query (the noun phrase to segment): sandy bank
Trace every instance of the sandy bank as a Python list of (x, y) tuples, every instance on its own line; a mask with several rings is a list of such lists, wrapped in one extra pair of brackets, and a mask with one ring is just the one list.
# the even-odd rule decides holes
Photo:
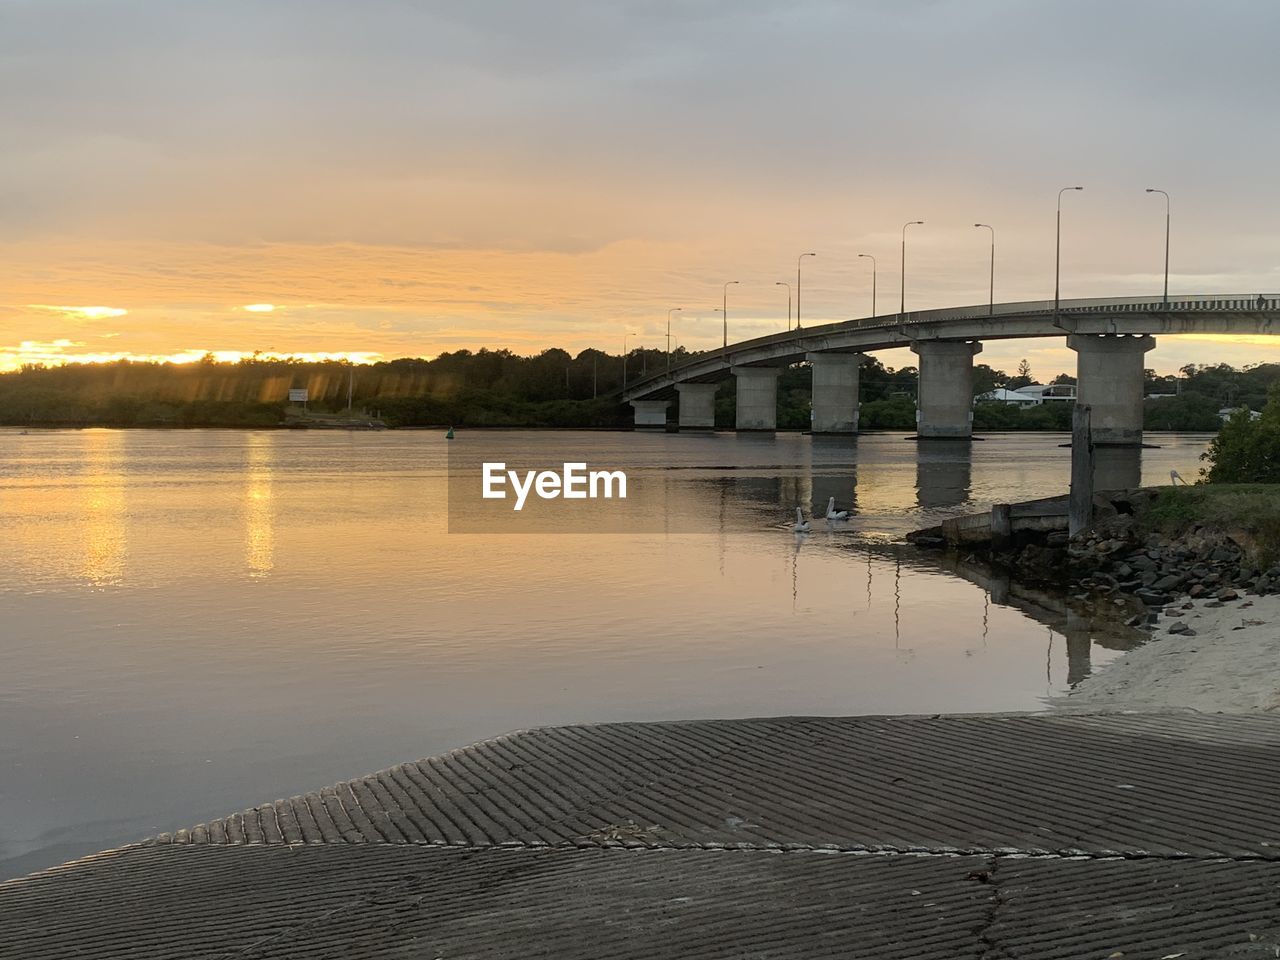
[[(1243, 713), (1261, 711), (1280, 712), (1280, 596), (1249, 596), (1214, 608), (1205, 600), (1192, 601), (1193, 609), (1181, 610), (1182, 602), (1170, 605), (1162, 616), (1149, 644), (1128, 652), (1079, 684), (1069, 695), (1051, 701), (1056, 709), (1170, 710), (1185, 709), (1203, 712)], [(1193, 630), (1194, 634), (1171, 633), (1169, 629), (1180, 623)]]

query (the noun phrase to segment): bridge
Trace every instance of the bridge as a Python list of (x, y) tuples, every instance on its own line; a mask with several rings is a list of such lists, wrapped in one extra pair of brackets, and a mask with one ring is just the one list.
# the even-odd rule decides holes
[(736, 429), (770, 431), (776, 428), (777, 379), (784, 368), (805, 360), (813, 367), (812, 432), (819, 434), (856, 434), (858, 427), (859, 366), (868, 352), (908, 346), (918, 357), (917, 435), (921, 439), (969, 439), (973, 433), (972, 361), (986, 340), (1062, 337), (1077, 356), (1077, 401), (1091, 407), (1094, 442), (1104, 445), (1132, 445), (1142, 443), (1144, 354), (1154, 347), (1156, 336), (1188, 334), (1263, 335), (1280, 334), (1280, 295), (1239, 294), (1191, 297), (1082, 299), (1011, 303), (910, 312), (809, 327), (740, 342), (687, 361), (628, 386), (622, 398), (633, 406), (636, 428), (666, 428), (668, 407), (677, 399), (680, 430), (714, 429), (714, 398), (720, 382), (732, 376), (736, 382)]

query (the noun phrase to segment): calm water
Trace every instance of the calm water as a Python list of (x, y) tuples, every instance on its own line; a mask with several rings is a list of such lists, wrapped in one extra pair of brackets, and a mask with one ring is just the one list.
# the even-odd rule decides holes
[[(373, 433), (69, 431), (0, 434), (0, 876), (14, 876), (67, 858), (518, 728), (554, 723), (793, 714), (855, 714), (1031, 709), (1125, 645), (1048, 599), (950, 570), (892, 540), (955, 512), (1065, 491), (1068, 457), (1060, 435), (1004, 435), (983, 443), (921, 446), (887, 434), (831, 443), (788, 434), (777, 438), (529, 432), (509, 439), (548, 464), (582, 459), (646, 476), (660, 474), (669, 509), (715, 518), (713, 534), (447, 534), (446, 443), (438, 432)], [(1163, 446), (1106, 465), (1121, 482), (1167, 482), (1170, 468), (1194, 477), (1206, 437), (1152, 437)], [(857, 512), (850, 524), (797, 540), (788, 530), (797, 503), (824, 510), (829, 495)]]

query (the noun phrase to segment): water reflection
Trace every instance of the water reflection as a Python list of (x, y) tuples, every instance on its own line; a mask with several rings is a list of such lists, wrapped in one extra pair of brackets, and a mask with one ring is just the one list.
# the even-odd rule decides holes
[(857, 474), (855, 466), (851, 466), (837, 474), (817, 474), (812, 477), (811, 488), (810, 511), (815, 518), (821, 518), (826, 516), (828, 505), (834, 499), (834, 509), (852, 514), (857, 512)]
[(87, 430), (81, 433), (83, 465), (82, 473), (83, 481), (79, 488), (83, 551), (80, 575), (92, 585), (101, 587), (118, 585), (123, 581), (127, 548), (125, 516), (126, 506), (121, 460), (124, 435), (119, 431)]
[[(593, 461), (660, 479), (645, 507), (673, 518), (630, 536), (561, 534), (451, 536), (447, 531), (445, 443), (424, 431), (334, 435), (221, 431), (51, 432), (34, 439), (0, 432), (0, 597), (6, 609), (0, 653), (0, 770), (24, 770), (0, 788), (0, 877), (471, 741), (541, 724), (794, 714), (916, 713), (1033, 710), (1130, 641), (1069, 600), (1009, 582), (996, 573), (917, 552), (890, 542), (940, 516), (1065, 492), (1070, 458), (1060, 435), (1001, 437), (970, 444), (916, 444), (888, 434), (828, 445), (793, 435), (756, 439), (547, 432), (508, 435), (534, 462)], [(1204, 441), (1170, 439), (1139, 453), (1150, 480), (1192, 474)], [(797, 505), (819, 515), (799, 550), (791, 530)], [(821, 517), (831, 496), (854, 516), (830, 528)], [(685, 516), (706, 517), (705, 535), (686, 535)]]
[(972, 478), (972, 442), (960, 441), (941, 442), (918, 442), (917, 447), (916, 485), (918, 505), (924, 509), (953, 507), (969, 501)]
[(274, 530), (273, 469), (275, 454), (275, 433), (262, 432), (248, 435), (246, 442), (246, 458), (244, 502), (245, 560), (249, 575), (254, 578), (264, 578), (273, 571), (275, 560)]
[[(1049, 633), (1049, 661), (1052, 661), (1052, 644), (1055, 633), (1061, 635), (1066, 641), (1067, 685), (1072, 686), (1089, 676), (1092, 670), (1092, 650), (1094, 645), (1117, 651), (1131, 649), (1147, 640), (1145, 633), (1124, 625), (1117, 610), (1104, 607), (1096, 610), (1083, 609), (1072, 598), (1045, 586), (1012, 581), (1007, 571), (994, 568), (973, 558), (954, 555), (939, 555), (931, 559), (941, 567), (983, 588), (991, 602), (1016, 609), (1046, 626)], [(1052, 685), (1052, 669), (1047, 667), (1047, 681)], [(984, 607), (984, 637), (987, 613)]]

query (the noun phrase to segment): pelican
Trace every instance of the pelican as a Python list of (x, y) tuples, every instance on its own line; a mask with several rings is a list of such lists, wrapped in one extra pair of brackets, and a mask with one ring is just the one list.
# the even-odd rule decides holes
[(793, 531), (798, 534), (802, 534), (810, 532), (810, 527), (809, 522), (804, 519), (801, 507), (796, 507), (796, 523), (794, 524)]
[(849, 515), (848, 511), (837, 511), (835, 508), (835, 498), (831, 497), (828, 502), (826, 516), (826, 520), (842, 521), (848, 519)]

